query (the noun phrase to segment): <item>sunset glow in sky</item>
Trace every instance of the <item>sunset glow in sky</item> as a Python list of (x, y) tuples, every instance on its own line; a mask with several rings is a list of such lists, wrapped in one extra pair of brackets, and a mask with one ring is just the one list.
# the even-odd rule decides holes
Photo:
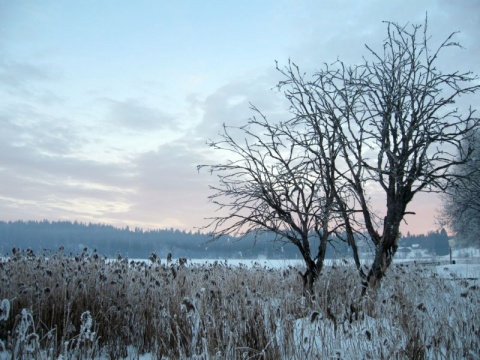
[[(249, 102), (266, 112), (284, 111), (282, 96), (272, 90), (279, 78), (275, 68), (275, 60), (284, 65), (290, 58), (308, 71), (339, 58), (348, 63), (358, 62), (365, 53), (364, 43), (377, 47), (385, 37), (384, 20), (406, 23), (423, 23), (427, 12), (433, 43), (442, 41), (452, 31), (459, 31), (457, 39), (465, 48), (445, 53), (444, 64), (480, 74), (480, 0), (394, 0), (338, 1), (334, 0), (156, 1), (93, 0), (89, 1), (0, 1), (0, 220), (74, 220), (133, 227), (193, 229), (207, 224), (203, 218), (214, 215), (215, 207), (208, 203), (209, 184), (215, 184), (215, 177), (196, 169), (197, 165), (216, 161), (206, 144), (208, 138), (216, 139), (223, 123), (240, 126), (252, 115)], [(435, 210), (441, 203), (437, 195), (422, 195), (407, 209), (418, 214), (409, 216), (402, 232), (420, 233), (435, 229)]]

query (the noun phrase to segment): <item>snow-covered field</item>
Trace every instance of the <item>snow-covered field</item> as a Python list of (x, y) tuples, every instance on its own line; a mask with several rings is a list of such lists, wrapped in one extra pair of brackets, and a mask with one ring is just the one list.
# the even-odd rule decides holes
[(360, 298), (360, 282), (355, 269), (344, 261), (330, 261), (315, 288), (317, 296), (313, 299), (302, 296), (302, 287), (298, 272), (301, 262), (290, 260), (234, 260), (220, 261), (188, 260), (187, 264), (130, 260), (110, 261), (84, 254), (71, 259), (58, 252), (47, 258), (22, 255), (0, 260), (0, 359), (266, 359), (391, 359), (433, 358), (452, 359), (480, 359), (480, 259), (473, 252), (462, 258), (453, 254), (457, 264), (448, 264), (448, 258), (427, 258), (403, 259), (395, 262), (378, 290)]
[(468, 278), (471, 279), (475, 278), (476, 279), (480, 278), (480, 259), (478, 263), (469, 263), (463, 264), (459, 263), (454, 265), (437, 265), (435, 268), (436, 273), (444, 278), (457, 279), (455, 278), (462, 279)]

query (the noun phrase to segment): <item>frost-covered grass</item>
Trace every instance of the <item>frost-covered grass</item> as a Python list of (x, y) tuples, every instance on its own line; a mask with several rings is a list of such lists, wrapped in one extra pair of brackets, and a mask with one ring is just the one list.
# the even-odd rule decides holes
[(261, 265), (252, 266), (234, 265), (223, 262), (197, 264), (165, 261), (138, 262), (121, 259), (110, 261), (95, 255), (66, 256), (61, 252), (38, 257), (29, 252), (18, 251), (0, 262), (0, 358), (47, 359), (129, 359), (298, 359), (321, 358), (356, 359), (428, 359), (476, 359), (480, 357), (480, 288), (478, 280), (439, 276), (439, 268), (400, 264), (392, 267), (379, 290), (360, 299), (360, 282), (354, 267), (342, 262), (327, 267), (316, 285), (316, 295), (314, 299), (302, 297), (301, 280), (295, 267), (287, 264), (282, 268), (271, 269)]

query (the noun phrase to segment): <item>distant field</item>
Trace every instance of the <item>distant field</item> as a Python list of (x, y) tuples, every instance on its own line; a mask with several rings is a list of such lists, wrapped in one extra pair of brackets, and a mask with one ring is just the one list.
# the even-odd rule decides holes
[(388, 273), (381, 288), (375, 293), (360, 299), (360, 281), (354, 268), (344, 261), (330, 262), (316, 285), (316, 298), (303, 298), (298, 261), (241, 260), (187, 261), (186, 266), (177, 261), (108, 260), (86, 254), (80, 254), (73, 258), (58, 252), (47, 258), (21, 252), (0, 261), (0, 358), (49, 359), (151, 359), (294, 359), (323, 358), (358, 359), (425, 359), (429, 358), (474, 359), (480, 357), (480, 284), (478, 279), (480, 265), (474, 255), (454, 265), (432, 262), (397, 262)]
[[(187, 259), (187, 264), (200, 265), (208, 265), (216, 263), (220, 264), (224, 264), (232, 266), (242, 266), (253, 267), (251, 266), (274, 268), (283, 268), (291, 266), (296, 267), (302, 267), (304, 263), (302, 259), (268, 259), (265, 257), (259, 257), (255, 259), (244, 258), (226, 259)], [(394, 259), (394, 263), (398, 264), (402, 263), (415, 265), (428, 264), (434, 264), (439, 263), (447, 266), (450, 262), (450, 256), (433, 256), (427, 252), (421, 250), (417, 252), (413, 252), (402, 257), (398, 256)], [(457, 264), (480, 264), (480, 249), (470, 248), (458, 249), (452, 252), (452, 258)], [(345, 258), (337, 259), (325, 259), (325, 265), (330, 266), (334, 264), (345, 264), (345, 262), (354, 265), (353, 259)], [(369, 266), (374, 254), (362, 254), (361, 262)], [(149, 259), (130, 259), (134, 261), (144, 261), (149, 263)], [(174, 262), (180, 259), (173, 259)], [(462, 267), (458, 266), (457, 271)], [(166, 261), (164, 259), (159, 261)]]

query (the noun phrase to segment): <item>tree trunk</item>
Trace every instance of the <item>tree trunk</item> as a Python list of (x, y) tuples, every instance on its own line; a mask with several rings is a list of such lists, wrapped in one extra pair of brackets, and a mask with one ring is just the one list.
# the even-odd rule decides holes
[(384, 276), (387, 270), (392, 263), (393, 259), (398, 247), (397, 243), (398, 237), (398, 230), (393, 232), (389, 232), (383, 235), (380, 242), (377, 246), (375, 252), (375, 257), (371, 267), (367, 276), (367, 280), (362, 291), (362, 296), (365, 295), (368, 288), (377, 290), (380, 285), (381, 280)]
[[(392, 264), (393, 258), (397, 250), (400, 224), (405, 213), (406, 205), (410, 200), (404, 193), (401, 197), (393, 191), (395, 187), (395, 183), (393, 178), (390, 187), (390, 195), (387, 199), (387, 213), (384, 219), (383, 233), (376, 245), (374, 260), (368, 274), (366, 283), (363, 283), (362, 296), (366, 294), (367, 288), (377, 290), (381, 281), (390, 265)], [(398, 201), (399, 197), (402, 201)], [(373, 237), (375, 234), (371, 234)]]
[(299, 273), (302, 277), (303, 283), (303, 290), (304, 296), (314, 296), (314, 291), (313, 287), (316, 280), (320, 275), (323, 268), (328, 240), (328, 234), (325, 230), (320, 238), (320, 242), (317, 256), (315, 261), (311, 260), (311, 258), (305, 259), (307, 267), (305, 274)]
[(305, 273), (303, 274), (300, 272), (303, 282), (303, 295), (306, 296), (313, 296), (313, 286), (315, 281), (318, 276), (318, 275), (315, 270), (316, 269), (307, 269)]

